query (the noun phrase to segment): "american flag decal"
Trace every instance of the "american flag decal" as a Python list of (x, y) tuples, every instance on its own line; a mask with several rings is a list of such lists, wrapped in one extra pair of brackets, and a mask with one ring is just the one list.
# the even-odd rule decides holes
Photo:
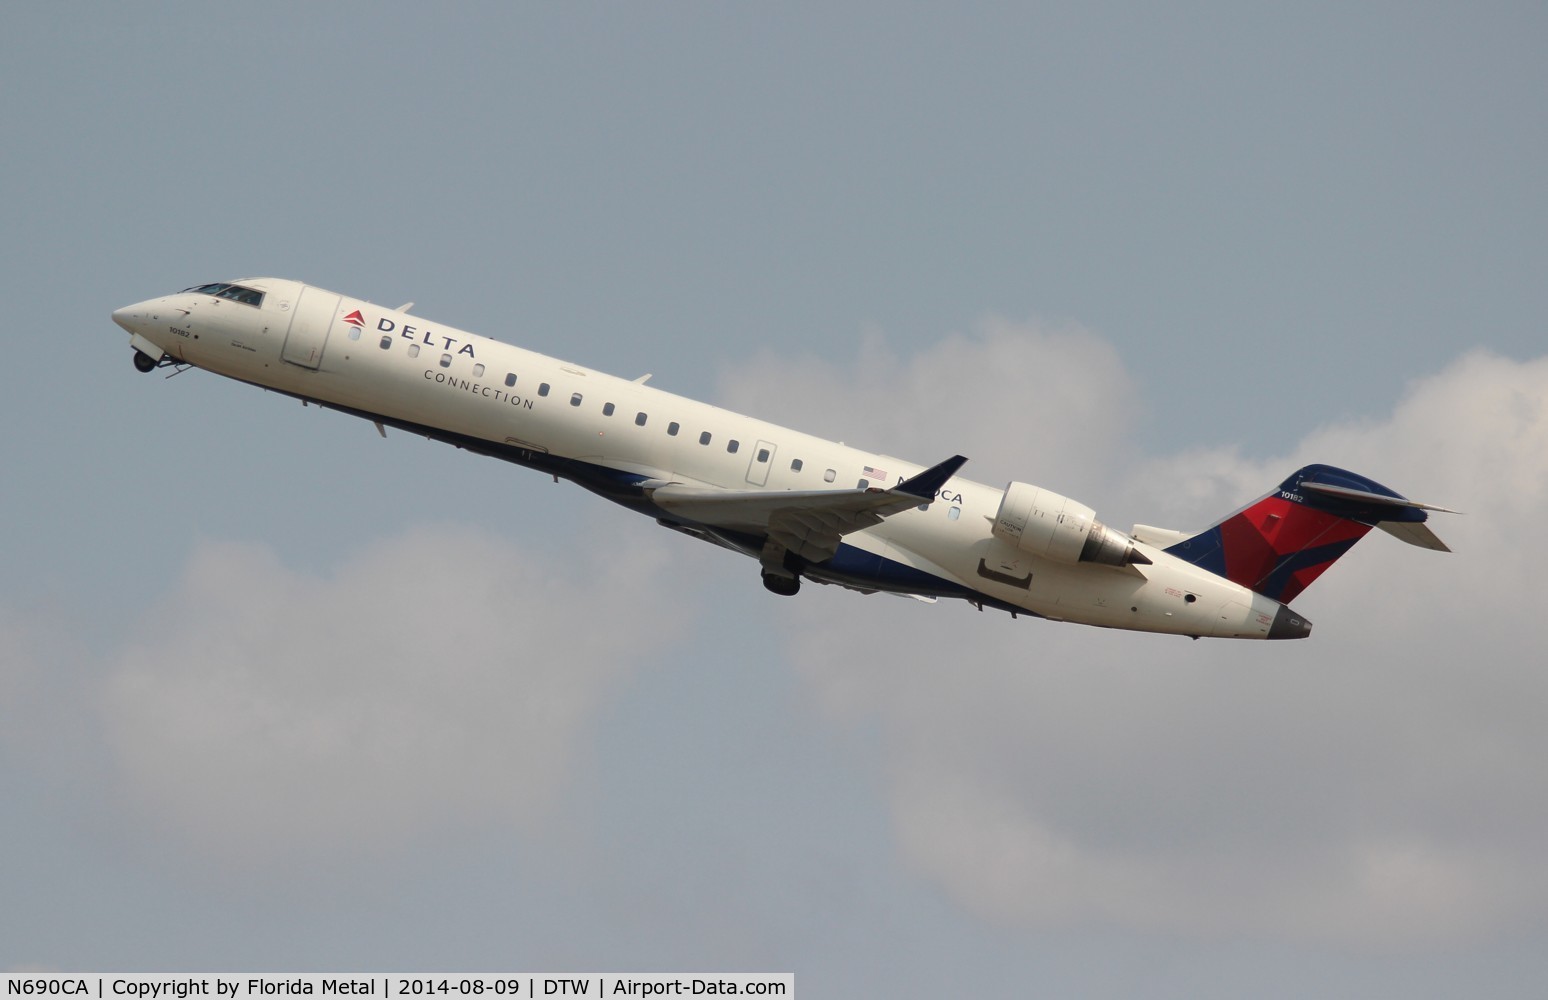
[(863, 477), (873, 480), (885, 480), (886, 476), (886, 471), (869, 466), (865, 466), (863, 470)]

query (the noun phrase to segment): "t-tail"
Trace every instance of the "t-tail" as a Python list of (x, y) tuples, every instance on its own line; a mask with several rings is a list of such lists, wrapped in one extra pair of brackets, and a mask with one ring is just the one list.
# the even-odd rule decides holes
[(1375, 526), (1410, 544), (1439, 551), (1450, 551), (1426, 524), (1429, 511), (1456, 512), (1410, 500), (1367, 477), (1318, 463), (1298, 470), (1272, 492), (1201, 533), (1172, 545), (1165, 551), (1287, 605)]

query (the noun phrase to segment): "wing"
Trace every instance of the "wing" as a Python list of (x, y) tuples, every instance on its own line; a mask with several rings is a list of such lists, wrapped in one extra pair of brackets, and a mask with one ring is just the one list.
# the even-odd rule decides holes
[(824, 562), (836, 553), (843, 535), (881, 523), (885, 517), (931, 502), (945, 482), (968, 460), (964, 456), (955, 456), (889, 489), (806, 491), (737, 491), (688, 487), (672, 483), (645, 487), (646, 495), (663, 510), (701, 525), (763, 535), (810, 562)]

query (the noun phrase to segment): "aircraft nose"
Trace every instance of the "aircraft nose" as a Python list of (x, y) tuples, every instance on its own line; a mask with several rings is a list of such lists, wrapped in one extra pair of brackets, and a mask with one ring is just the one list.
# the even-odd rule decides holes
[(139, 302), (116, 309), (111, 314), (113, 322), (131, 334), (145, 335), (165, 306), (165, 300), (153, 300)]

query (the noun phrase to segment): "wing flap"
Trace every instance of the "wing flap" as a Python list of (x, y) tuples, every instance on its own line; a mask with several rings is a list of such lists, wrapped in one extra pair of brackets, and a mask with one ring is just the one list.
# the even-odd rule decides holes
[(843, 535), (881, 523), (885, 516), (873, 511), (840, 512), (820, 509), (790, 509), (775, 512), (768, 525), (768, 537), (810, 562), (823, 562), (835, 556)]

